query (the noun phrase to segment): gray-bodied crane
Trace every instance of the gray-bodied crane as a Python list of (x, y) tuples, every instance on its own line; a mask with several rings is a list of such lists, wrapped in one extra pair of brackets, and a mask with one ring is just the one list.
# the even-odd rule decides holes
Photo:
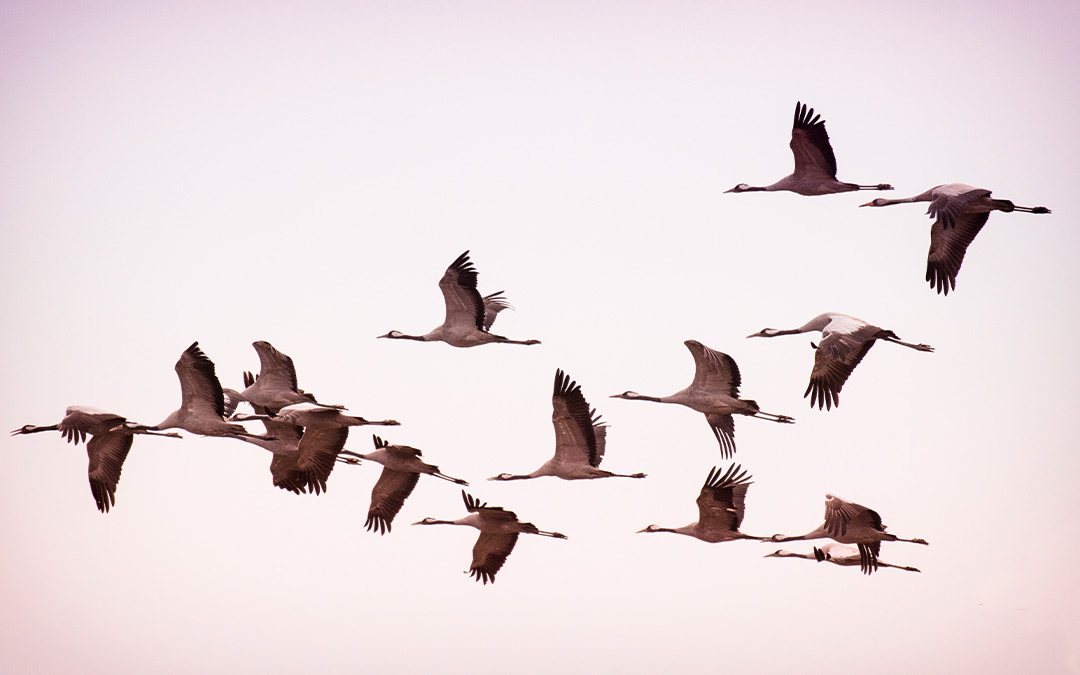
[(48, 431), (58, 431), (69, 442), (77, 445), (91, 436), (86, 448), (89, 460), (88, 473), (91, 491), (100, 512), (107, 513), (115, 503), (115, 493), (124, 462), (133, 444), (133, 435), (140, 434), (181, 438), (177, 433), (157, 433), (145, 426), (130, 422), (125, 417), (89, 406), (74, 405), (67, 408), (63, 419), (59, 423), (45, 426), (26, 425), (11, 432), (13, 435), (38, 433)]
[(738, 398), (741, 376), (737, 365), (730, 356), (707, 347), (694, 339), (683, 342), (694, 357), (696, 369), (694, 379), (690, 386), (672, 395), (661, 397), (646, 396), (633, 391), (628, 391), (610, 397), (682, 405), (704, 414), (708, 423), (720, 445), (722, 457), (729, 458), (735, 451), (733, 413), (781, 423), (793, 423), (794, 419), (789, 416), (763, 412), (755, 401)]
[(912, 197), (897, 199), (878, 198), (860, 206), (881, 207), (896, 204), (920, 202), (930, 202), (927, 212), (934, 221), (930, 232), (931, 240), (928, 254), (925, 280), (940, 294), (948, 295), (949, 291), (955, 289), (956, 280), (967, 249), (986, 223), (992, 211), (1011, 212), (1015, 211), (1039, 214), (1050, 214), (1051, 210), (1042, 206), (1030, 207), (1018, 206), (1008, 200), (992, 199), (990, 190), (957, 183), (939, 185)]
[(423, 341), (442, 341), (452, 346), (465, 348), (490, 343), (499, 343), (528, 345), (539, 344), (538, 340), (533, 339), (521, 341), (490, 333), (490, 329), (499, 311), (510, 307), (501, 291), (482, 297), (477, 289), (477, 272), (469, 257), (469, 251), (465, 251), (448, 267), (439, 283), (445, 301), (445, 318), (442, 324), (425, 335), (407, 335), (395, 330), (377, 337), (384, 338)]
[(742, 183), (727, 191), (736, 193), (756, 191), (789, 191), (807, 196), (811, 196), (862, 190), (893, 190), (890, 184), (862, 185), (838, 181), (836, 177), (836, 161), (823, 120), (804, 104), (797, 102), (795, 111), (790, 144), (795, 164), (793, 173), (770, 185), (755, 187)]
[(696, 522), (677, 528), (667, 528), (652, 523), (638, 533), (668, 532), (690, 536), (709, 543), (716, 543), (741, 539), (765, 540), (768, 538), (744, 534), (739, 529), (745, 513), (745, 498), (748, 487), (752, 482), (751, 477), (738, 465), (732, 465), (725, 473), (716, 467), (711, 470), (696, 500), (699, 512), (699, 518)]
[(934, 347), (924, 344), (915, 344), (901, 341), (893, 331), (876, 326), (854, 317), (837, 313), (823, 313), (798, 328), (781, 330), (768, 327), (746, 337), (771, 337), (821, 331), (823, 336), (820, 344), (810, 343), (815, 350), (815, 361), (810, 380), (803, 397), (811, 396), (811, 407), (816, 406), (830, 410), (839, 403), (839, 393), (848, 378), (877, 340), (898, 344), (923, 352), (932, 352)]
[(857, 545), (860, 555), (860, 568), (864, 574), (872, 574), (879, 566), (878, 558), (881, 541), (898, 541), (928, 545), (924, 539), (904, 539), (887, 532), (879, 514), (873, 510), (827, 493), (825, 504), (825, 522), (817, 528), (801, 536), (772, 535), (768, 541), (780, 542), (829, 538), (840, 543)]
[(470, 576), (483, 583), (494, 582), (495, 576), (515, 547), (519, 534), (524, 533), (566, 539), (566, 535), (556, 532), (541, 531), (531, 523), (519, 521), (515, 514), (500, 507), (494, 507), (480, 502), (462, 490), (462, 496), (469, 515), (456, 520), (440, 520), (428, 517), (412, 525), (432, 525), (439, 524), (471, 526), (480, 530), (480, 534), (473, 548), (473, 557), (469, 572)]
[(610, 477), (645, 478), (645, 473), (619, 474), (598, 468), (606, 452), (606, 426), (584, 397), (578, 384), (572, 381), (560, 368), (556, 370), (552, 400), (553, 409), (552, 420), (555, 432), (555, 455), (532, 473), (521, 475), (503, 473), (489, 479), (501, 481), (528, 479), (544, 476), (555, 476), (565, 480), (592, 479)]

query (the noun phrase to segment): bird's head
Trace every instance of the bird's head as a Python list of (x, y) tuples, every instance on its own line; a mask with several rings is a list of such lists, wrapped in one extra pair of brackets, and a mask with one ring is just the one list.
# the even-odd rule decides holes
[(616, 398), (632, 400), (642, 398), (642, 395), (636, 392), (632, 391), (625, 391), (624, 393), (609, 396), (612, 398)]
[(504, 472), (492, 477), (488, 478), (488, 480), (495, 481), (506, 481), (514, 479), (514, 475), (509, 473)]
[(783, 542), (788, 540), (789, 538), (788, 536), (781, 534), (775, 534), (765, 540), (765, 541), (776, 542)]
[(12, 436), (13, 435), (26, 434), (32, 433), (35, 428), (33, 425), (28, 424), (21, 427), (10, 432)]
[(758, 337), (772, 337), (778, 334), (778, 329), (770, 328), (765, 328), (757, 332), (749, 335), (748, 334), (747, 338)]
[(876, 198), (871, 201), (860, 205), (860, 207), (864, 207), (868, 206), (875, 207), (880, 207), (889, 205), (891, 202), (884, 198)]
[(439, 520), (432, 517), (426, 517), (420, 521), (412, 523), (412, 525), (426, 525), (439, 524), (443, 522)]
[(387, 333), (383, 335), (377, 336), (377, 338), (384, 338), (399, 339), (404, 335), (400, 331), (392, 330)]
[(658, 525), (654, 524), (650, 524), (645, 528), (641, 530), (637, 531), (637, 533), (652, 533), (666, 531), (666, 529)]
[(775, 557), (779, 558), (788, 557), (801, 557), (796, 553), (788, 550), (782, 549), (778, 549), (772, 553), (768, 554), (762, 557)]
[(763, 188), (755, 188), (748, 185), (749, 184), (741, 183), (734, 187), (724, 192), (727, 193), (740, 193), (750, 191), (759, 191)]

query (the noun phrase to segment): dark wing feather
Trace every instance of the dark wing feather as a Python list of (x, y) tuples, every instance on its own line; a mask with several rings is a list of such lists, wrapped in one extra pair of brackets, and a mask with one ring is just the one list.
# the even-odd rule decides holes
[(949, 186), (940, 186), (934, 191), (939, 192), (930, 203), (927, 212), (936, 222), (940, 223), (944, 229), (950, 229), (964, 216), (967, 209), (974, 203), (990, 195), (992, 191), (980, 188), (976, 188), (959, 194), (949, 194)]
[(298, 467), (304, 474), (308, 489), (318, 494), (326, 490), (326, 482), (335, 465), (339, 454), (347, 441), (349, 427), (309, 428), (304, 431), (299, 443), (299, 454)]
[(132, 446), (134, 436), (121, 430), (115, 430), (102, 434), (94, 435), (86, 446), (89, 459), (88, 472), (90, 487), (99, 511), (107, 513), (115, 503), (115, 493), (121, 474), (123, 464)]
[(261, 367), (258, 380), (276, 390), (290, 390), (294, 392), (299, 392), (297, 378), (294, 364), (291, 358), (278, 350), (267, 341), (257, 341), (252, 344), (260, 359)]
[(690, 388), (722, 392), (734, 398), (738, 398), (738, 391), (741, 384), (741, 375), (735, 361), (728, 355), (707, 347), (695, 340), (689, 340), (684, 342), (694, 358), (696, 367), (695, 376)]
[(986, 223), (990, 215), (986, 213), (963, 213), (956, 217), (953, 227), (946, 228), (942, 220), (938, 219), (931, 227), (931, 241), (927, 260), (926, 279), (932, 287), (936, 287), (938, 293), (947, 295), (949, 291), (955, 289), (955, 282), (967, 249)]
[(517, 522), (517, 517), (515, 513), (496, 506), (488, 506), (486, 502), (482, 503), (471, 495), (462, 490), (462, 495), (468, 512), (474, 512), (483, 513), (484, 517), (492, 520), (513, 521)]
[(122, 425), (127, 421), (125, 417), (111, 413), (81, 406), (69, 406), (65, 412), (65, 416), (57, 426), (58, 430), (67, 441), (76, 445), (85, 440), (87, 435), (107, 433), (113, 429)]
[(297, 494), (306, 493), (306, 487), (307, 483), (304, 472), (300, 470), (298, 464), (299, 455), (296, 451), (288, 453), (273, 453), (270, 468), (274, 486)]
[(559, 369), (555, 376), (552, 400), (553, 407), (552, 420), (556, 436), (556, 458), (562, 461), (574, 463), (587, 463), (594, 467), (598, 467), (604, 455), (606, 440), (606, 429), (595, 409), (591, 408), (581, 392), (580, 386)]
[(852, 333), (828, 332), (815, 351), (815, 362), (809, 383), (803, 397), (811, 396), (811, 407), (816, 406), (830, 410), (834, 406), (838, 406), (839, 394), (845, 382), (873, 345), (877, 337), (892, 333), (871, 325), (864, 325)]
[(482, 298), (484, 310), (483, 331), (490, 331), (490, 329), (496, 319), (498, 313), (506, 309), (512, 308), (503, 295), (504, 291), (498, 291)]
[(485, 312), (484, 303), (477, 289), (477, 271), (469, 259), (469, 251), (465, 251), (448, 267), (439, 283), (444, 299), (446, 310), (444, 323), (448, 326), (467, 322), (484, 332)]
[(865, 574), (870, 574), (877, 570), (879, 566), (878, 558), (880, 550), (880, 541), (874, 541), (869, 543), (862, 543), (858, 544), (858, 548), (860, 555), (860, 569)]
[(518, 538), (518, 533), (499, 533), (481, 532), (473, 548), (473, 558), (470, 570), (470, 576), (485, 584), (494, 582), (495, 576), (504, 564), (507, 558), (513, 550)]
[(198, 346), (197, 340), (184, 351), (175, 366), (181, 385), (182, 407), (190, 411), (203, 411), (202, 416), (223, 418), (225, 414), (224, 395), (213, 363)]
[(736, 449), (734, 439), (734, 422), (733, 415), (729, 414), (710, 413), (705, 415), (707, 421), (709, 425), (720, 445), (722, 458), (727, 459), (732, 457)]
[(419, 473), (398, 471), (384, 467), (382, 472), (372, 491), (371, 501), (365, 525), (369, 531), (377, 531), (381, 534), (391, 530), (392, 521), (403, 506), (404, 502), (413, 491), (419, 480)]
[(745, 497), (748, 487), (752, 483), (751, 478), (740, 465), (732, 465), (725, 474), (715, 467), (710, 472), (697, 498), (699, 513), (699, 524), (709, 529), (727, 532), (737, 532), (744, 516), (745, 506)]
[(835, 158), (823, 120), (814, 115), (814, 110), (801, 103), (796, 104), (790, 147), (793, 153), (795, 162), (795, 174), (802, 176), (817, 176), (835, 179), (837, 169)]
[(884, 531), (880, 516), (877, 512), (864, 506), (846, 501), (831, 495), (826, 501), (825, 521), (824, 528), (829, 536), (835, 538), (846, 534), (849, 526), (854, 523), (880, 531)]

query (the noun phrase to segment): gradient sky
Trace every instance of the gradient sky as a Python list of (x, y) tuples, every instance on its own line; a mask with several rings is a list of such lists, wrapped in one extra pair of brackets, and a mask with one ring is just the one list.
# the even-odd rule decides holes
[[(68, 404), (95, 405), (153, 425), (179, 405), (176, 358), (197, 339), (228, 387), (259, 362), (250, 342), (266, 339), (295, 359), (301, 387), (365, 417), (403, 422), (383, 435), (472, 483), (470, 493), (570, 539), (522, 537), (493, 586), (466, 577), (475, 529), (408, 526), (426, 516), (453, 519), (465, 514), (457, 486), (424, 477), (385, 537), (362, 530), (378, 465), (338, 466), (323, 496), (295, 496), (272, 487), (267, 452), (230, 439), (136, 439), (109, 515), (97, 512), (87, 484), (85, 451), (52, 434), (1, 438), (0, 669), (7, 673), (586, 672), (856, 670), (879, 673), (1080, 673), (1077, 409), (1080, 231), (1074, 218), (1080, 10), (1073, 2), (750, 3), (654, 2), (178, 3), (9, 1), (0, 4), (0, 307), (3, 316), (2, 429), (58, 422)], [(826, 491), (877, 509), (890, 531), (931, 545), (883, 544), (882, 560), (921, 568), (921, 575), (762, 558), (779, 545), (744, 541), (713, 545), (677, 535), (634, 533), (650, 523), (679, 527), (696, 519), (695, 495), (712, 465), (726, 465), (701, 415), (683, 408), (607, 398), (626, 389), (666, 396), (693, 379), (689, 338), (734, 356), (743, 374), (742, 394), (797, 424), (736, 419), (737, 461), (752, 474), (743, 531), (798, 534), (820, 525)], [(995, 214), (970, 248), (953, 294), (939, 297), (923, 279), (930, 221), (922, 204), (858, 210), (872, 195), (722, 194), (737, 183), (770, 184), (790, 172), (789, 132), (797, 99), (826, 118), (843, 181), (893, 184), (898, 198), (950, 181), (968, 183), (1054, 215)], [(763, 327), (795, 327), (825, 310), (851, 314), (938, 349), (931, 355), (879, 344), (845, 385), (838, 410), (816, 411), (802, 397), (813, 361), (809, 336), (745, 340)], [(553, 452), (549, 394), (556, 367), (567, 371), (610, 425), (605, 469), (649, 473), (647, 480), (485, 482), (488, 475), (531, 472)], [(391, 329), (423, 334), (443, 320), (437, 282), (449, 262), (470, 248), (484, 294), (503, 289), (516, 311), (501, 313), (494, 332), (543, 345), (468, 348), (374, 339)], [(347, 448), (369, 452), (370, 430), (353, 430)]]

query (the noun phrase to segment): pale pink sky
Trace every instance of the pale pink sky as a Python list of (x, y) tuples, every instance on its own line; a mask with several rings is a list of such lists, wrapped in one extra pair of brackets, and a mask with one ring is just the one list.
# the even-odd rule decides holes
[[(580, 672), (600, 668), (624, 673), (859, 669), (877, 673), (1080, 673), (1080, 598), (1074, 569), (1080, 464), (1075, 438), (1080, 231), (1070, 206), (1075, 193), (1080, 12), (1073, 3), (767, 3), (212, 3), (5, 3), (0, 6), (0, 310), (6, 318), (0, 392), (5, 429), (58, 422), (68, 404), (92, 404), (153, 425), (180, 403), (173, 363), (197, 339), (229, 387), (259, 363), (250, 342), (266, 339), (295, 359), (302, 387), (367, 417), (402, 421), (384, 437), (423, 449), (426, 459), (471, 482), (470, 492), (570, 539), (523, 537), (492, 586), (466, 577), (475, 530), (408, 527), (425, 516), (464, 516), (457, 486), (424, 477), (384, 538), (362, 530), (377, 466), (338, 467), (324, 496), (293, 496), (271, 486), (268, 452), (227, 439), (136, 439), (109, 515), (98, 514), (87, 486), (85, 452), (48, 433), (1, 441), (0, 670), (13, 673)], [(743, 396), (798, 420), (791, 427), (738, 418), (736, 460), (754, 476), (742, 529), (751, 534), (800, 533), (820, 525), (826, 491), (877, 509), (891, 531), (932, 545), (884, 544), (881, 559), (921, 568), (921, 575), (762, 558), (779, 545), (633, 534), (650, 523), (679, 527), (696, 519), (695, 495), (711, 466), (726, 464), (699, 413), (607, 398), (623, 390), (670, 395), (693, 379), (687, 338), (733, 355), (743, 372)], [(1054, 215), (994, 214), (969, 250), (954, 293), (941, 298), (923, 280), (930, 222), (922, 205), (860, 210), (864, 195), (722, 194), (737, 183), (769, 184), (790, 172), (790, 112), (801, 99), (825, 117), (843, 181), (893, 183), (900, 198), (946, 182), (965, 182)], [(852, 314), (937, 348), (933, 355), (879, 345), (853, 373), (834, 412), (811, 410), (802, 396), (813, 360), (808, 336), (746, 341), (759, 328), (797, 326), (825, 310)], [(650, 474), (646, 480), (486, 482), (486, 476), (536, 469), (553, 451), (549, 396), (554, 369), (564, 368), (610, 425), (606, 469)], [(496, 333), (544, 341), (539, 347), (489, 346), (473, 349), (373, 339), (391, 329), (425, 333), (443, 319), (437, 282), (449, 261), (470, 248), (483, 293), (504, 289), (516, 311), (501, 313)], [(348, 448), (369, 451), (369, 433), (353, 430)]]

